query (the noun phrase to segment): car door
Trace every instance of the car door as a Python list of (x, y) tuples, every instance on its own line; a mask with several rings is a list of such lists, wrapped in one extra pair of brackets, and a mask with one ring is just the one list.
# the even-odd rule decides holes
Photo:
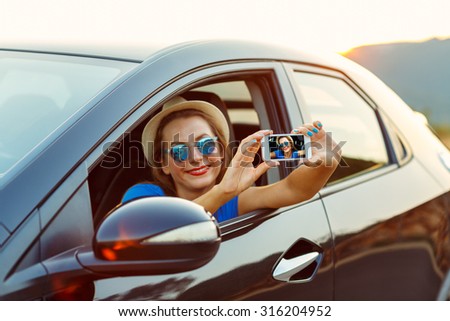
[[(288, 64), (286, 68), (295, 88), (300, 107), (313, 119), (320, 119), (336, 141), (341, 144), (343, 157), (340, 165), (320, 194), (330, 221), (335, 245), (335, 295), (338, 300), (436, 299), (442, 276), (437, 266), (439, 253), (431, 247), (439, 248), (444, 236), (433, 222), (446, 222), (442, 201), (436, 198), (437, 184), (414, 158), (395, 127), (375, 105), (376, 97), (370, 98), (343, 73), (317, 68)], [(434, 233), (439, 233), (434, 238), (429, 236)]]
[[(190, 272), (153, 276), (134, 276), (115, 278), (106, 278), (95, 281), (95, 300), (153, 300), (158, 299), (213, 300), (245, 299), (254, 300), (329, 300), (333, 298), (333, 256), (330, 227), (321, 201), (317, 195), (310, 200), (300, 204), (276, 210), (259, 210), (219, 224), (223, 240), (215, 257), (204, 266)], [(133, 184), (132, 180), (127, 182), (120, 178), (144, 175), (146, 165), (127, 160), (141, 157), (137, 143), (140, 131), (147, 120), (154, 115), (164, 102), (175, 95), (201, 97), (214, 96), (224, 102), (235, 140), (243, 138), (249, 129), (272, 128), (276, 131), (285, 131), (302, 121), (290, 85), (281, 64), (268, 62), (242, 63), (236, 62), (195, 71), (177, 80), (154, 95), (112, 133), (88, 159), (90, 164), (89, 185), (94, 216), (103, 215), (121, 200), (116, 196), (112, 199), (102, 191), (102, 186), (111, 186), (112, 181), (116, 184)], [(286, 175), (289, 169), (272, 170), (257, 184), (273, 183)], [(113, 194), (121, 194), (116, 191), (108, 190)], [(102, 220), (95, 217), (94, 222)], [(120, 161), (127, 161), (120, 166)], [(128, 186), (122, 186), (122, 191)]]

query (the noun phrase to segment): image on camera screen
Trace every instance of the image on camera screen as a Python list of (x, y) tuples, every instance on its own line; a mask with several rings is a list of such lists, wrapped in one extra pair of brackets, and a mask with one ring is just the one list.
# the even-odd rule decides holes
[(269, 135), (268, 140), (270, 155), (270, 159), (298, 159), (305, 158), (305, 137), (302, 135), (287, 134), (285, 135)]

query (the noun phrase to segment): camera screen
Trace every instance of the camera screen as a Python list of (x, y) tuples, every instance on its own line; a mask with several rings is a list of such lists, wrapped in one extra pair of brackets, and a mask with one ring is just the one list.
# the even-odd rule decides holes
[(272, 135), (268, 136), (268, 142), (270, 154), (270, 159), (296, 159), (305, 158), (305, 138), (303, 135), (293, 134), (285, 134), (279, 135)]

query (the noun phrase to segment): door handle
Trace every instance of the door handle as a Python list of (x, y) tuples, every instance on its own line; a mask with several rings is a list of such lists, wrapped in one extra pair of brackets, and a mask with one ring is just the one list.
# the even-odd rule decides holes
[(322, 260), (323, 252), (321, 248), (315, 244), (305, 239), (300, 239), (287, 251), (283, 254), (274, 267), (272, 275), (275, 280), (286, 282), (291, 282), (298, 283), (311, 281), (316, 274)]

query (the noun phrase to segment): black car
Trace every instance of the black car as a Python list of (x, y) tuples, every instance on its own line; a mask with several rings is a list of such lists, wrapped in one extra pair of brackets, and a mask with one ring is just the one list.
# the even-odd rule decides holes
[[(102, 48), (3, 48), (0, 54), (0, 300), (294, 300), (425, 300), (448, 299), (450, 291), (450, 153), (410, 108), (377, 78), (361, 67), (339, 56), (326, 56), (262, 44), (228, 41), (202, 41), (149, 51)], [(276, 210), (260, 210), (217, 224), (200, 205), (174, 197), (144, 198), (121, 205), (121, 197), (129, 187), (143, 180), (151, 180), (149, 166), (145, 160), (139, 138), (147, 121), (160, 110), (163, 104), (174, 96), (207, 101), (221, 109), (228, 120), (232, 138), (236, 142), (259, 129), (270, 128), (279, 133), (288, 132), (296, 125), (319, 118), (343, 148), (341, 164), (323, 189), (308, 201)], [(288, 165), (269, 171), (257, 181), (258, 185), (276, 182), (293, 170)]]

